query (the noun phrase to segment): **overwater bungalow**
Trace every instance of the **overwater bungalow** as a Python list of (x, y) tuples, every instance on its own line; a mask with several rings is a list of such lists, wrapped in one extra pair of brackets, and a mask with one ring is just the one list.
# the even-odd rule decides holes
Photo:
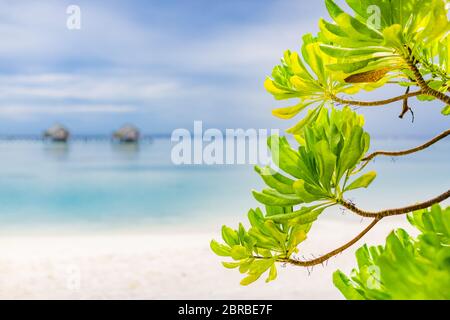
[(70, 136), (70, 132), (63, 126), (59, 124), (56, 124), (46, 130), (43, 134), (44, 139), (48, 139), (55, 142), (66, 142)]
[(138, 142), (140, 137), (140, 133), (139, 129), (134, 126), (130, 125), (125, 125), (113, 133), (113, 139), (123, 143), (134, 143)]

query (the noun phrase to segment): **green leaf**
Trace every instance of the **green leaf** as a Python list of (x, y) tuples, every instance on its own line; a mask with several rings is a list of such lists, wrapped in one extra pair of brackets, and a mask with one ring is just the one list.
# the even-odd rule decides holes
[(239, 267), (239, 272), (242, 274), (247, 273), (251, 265), (254, 261), (254, 260), (255, 259), (251, 258), (249, 259), (248, 259), (243, 262), (241, 262), (241, 265)]
[(238, 235), (240, 243), (246, 242), (245, 241), (246, 231), (243, 225), (241, 224), (243, 223), (239, 223), (238, 231)]
[(272, 206), (290, 206), (300, 204), (304, 201), (299, 197), (295, 195), (287, 195), (278, 193), (274, 190), (270, 191), (266, 189), (264, 192), (259, 192), (253, 189), (252, 193), (255, 199), (259, 202), (265, 205)]
[(257, 275), (259, 276), (268, 270), (275, 262), (276, 261), (272, 258), (266, 258), (262, 259), (258, 259), (253, 262), (250, 267), (249, 272), (251, 274)]
[(266, 218), (267, 218), (271, 216), (282, 214), (290, 213), (293, 211), (293, 207), (292, 206), (284, 207), (270, 206), (266, 206)]
[(279, 243), (268, 235), (260, 230), (252, 227), (249, 231), (249, 235), (256, 241), (255, 246), (256, 251), (262, 249), (275, 250), (279, 248)]
[(450, 284), (450, 252), (448, 230), (445, 220), (450, 220), (450, 207), (443, 209), (438, 205), (434, 205), (429, 209), (417, 211), (408, 215), (408, 220), (422, 232), (415, 238), (411, 237), (404, 229), (398, 229), (390, 233), (384, 246), (369, 247), (365, 245), (356, 251), (357, 268), (352, 271), (350, 279), (338, 270), (333, 277), (333, 282), (346, 298), (409, 300), (437, 299), (442, 300), (450, 300), (450, 293), (448, 289)]
[(402, 34), (402, 29), (401, 25), (397, 24), (393, 24), (395, 25), (390, 26), (383, 30), (384, 42), (385, 46), (395, 48), (401, 50), (402, 50), (404, 45), (405, 41)]
[(340, 271), (338, 270), (333, 273), (333, 284), (339, 289), (346, 299), (351, 300), (364, 300), (364, 297), (351, 285), (351, 281)]
[[(334, 155), (330, 149), (328, 142), (325, 140), (321, 140), (315, 144), (314, 152), (316, 156), (316, 160), (318, 165), (318, 171), (321, 183), (325, 190), (330, 191), (330, 186), (333, 174), (335, 170), (337, 159), (336, 155)], [(294, 190), (295, 188), (295, 182), (294, 184)]]
[(281, 137), (274, 135), (268, 138), (268, 145), (271, 151), (273, 161), (278, 167), (287, 173), (295, 177), (299, 177), (303, 175), (299, 167), (299, 163), (300, 159), (298, 153), (290, 147), (285, 137)]
[(283, 248), (286, 241), (287, 235), (279, 230), (275, 224), (274, 221), (270, 220), (266, 220), (264, 223), (264, 224), (268, 231), (269, 229), (270, 234), (273, 239), (277, 240), (281, 247)]
[(294, 182), (293, 187), (295, 192), (298, 196), (304, 203), (308, 203), (322, 199), (323, 199), (323, 195), (318, 195), (309, 193), (306, 189), (305, 186), (305, 181), (303, 180), (298, 180)]
[(270, 267), (269, 275), (266, 280), (266, 284), (267, 283), (276, 279), (277, 275), (277, 272), (275, 264), (271, 264), (273, 265)]
[(279, 118), (284, 119), (290, 119), (297, 115), (300, 112), (313, 103), (311, 102), (304, 102), (302, 101), (296, 105), (288, 107), (281, 108), (275, 109), (272, 112), (273, 115)]
[(415, 227), (425, 234), (432, 233), (436, 233), (440, 237), (443, 242), (450, 244), (450, 207), (443, 209), (437, 204), (428, 209), (419, 210), (412, 213), (407, 216), (409, 222)]
[(304, 127), (306, 126), (316, 119), (321, 108), (322, 107), (319, 107), (312, 110), (309, 110), (307, 116), (305, 117), (295, 125), (287, 130), (285, 131), (287, 132), (296, 135), (301, 134)]
[(240, 283), (245, 286), (250, 284), (254, 282), (260, 278), (262, 274), (268, 270), (270, 267), (269, 278), (268, 276), (269, 281), (275, 279), (276, 275), (276, 269), (272, 271), (272, 267), (275, 268), (274, 266), (275, 260), (273, 259), (260, 259), (258, 260), (254, 260), (249, 266), (248, 272), (248, 276), (243, 279), (242, 279)]
[(252, 226), (253, 227), (262, 230), (264, 230), (264, 218), (263, 214), (259, 208), (255, 209), (257, 210), (250, 209), (248, 213), (248, 217), (249, 221)]
[[(401, 72), (408, 77), (406, 65), (411, 53), (429, 72), (434, 73), (439, 65), (428, 67), (436, 63), (437, 47), (442, 46), (442, 39), (449, 33), (450, 25), (447, 15), (446, 1), (440, 0), (410, 0), (406, 1), (364, 0), (346, 0), (349, 7), (353, 9), (355, 13), (353, 16), (345, 12), (331, 0), (326, 0), (326, 6), (334, 22), (319, 21), (321, 40), (328, 46), (324, 49), (327, 54), (335, 57), (338, 61), (330, 63), (329, 68), (350, 73), (360, 73), (389, 68), (392, 73), (386, 73), (385, 79), (396, 77), (395, 72)], [(441, 64), (446, 70), (446, 60), (439, 57)], [(357, 60), (362, 58), (375, 59), (374, 61), (367, 61)], [(380, 48), (370, 52), (368, 48)]]
[(251, 274), (241, 280), (240, 284), (244, 286), (246, 286), (258, 280), (261, 275), (257, 275)]
[(345, 144), (340, 153), (341, 157), (340, 156), (338, 167), (339, 167), (338, 176), (338, 180), (341, 178), (345, 171), (353, 169), (358, 162), (363, 157), (364, 151), (362, 147), (363, 135), (363, 130), (360, 126), (355, 126), (351, 131), (350, 135), (347, 139)]
[(345, 58), (347, 62), (349, 59), (354, 58), (361, 59), (361, 56), (366, 56), (370, 55), (379, 54), (376, 56), (380, 56), (380, 53), (387, 53), (392, 54), (386, 47), (378, 46), (370, 46), (359, 48), (345, 48), (332, 45), (320, 44), (320, 49), (326, 54), (333, 57), (338, 58)]
[(376, 173), (375, 171), (371, 171), (359, 177), (346, 187), (344, 191), (355, 190), (353, 189), (363, 188), (367, 188), (372, 182), (376, 177)]
[(283, 194), (295, 194), (292, 186), (295, 181), (278, 173), (269, 167), (261, 168), (256, 165), (255, 170), (258, 174), (259, 173), (265, 183), (270, 187), (274, 189)]
[(301, 215), (290, 220), (288, 223), (290, 226), (305, 225), (309, 225), (316, 220), (319, 215), (326, 209), (326, 207), (322, 207), (314, 210), (306, 214), (302, 215)]
[(312, 222), (316, 220), (317, 218), (317, 212), (311, 213), (313, 210), (320, 206), (321, 205), (315, 205), (317, 206), (307, 207), (302, 207), (301, 209), (294, 211), (290, 213), (286, 213), (277, 215), (270, 216), (266, 218), (280, 223), (286, 222), (295, 218), (299, 218), (300, 217), (304, 218), (304, 224)]
[(216, 255), (221, 256), (230, 256), (231, 250), (229, 247), (218, 243), (217, 241), (213, 240), (210, 242), (210, 246), (212, 250)]
[(333, 19), (335, 19), (345, 12), (338, 6), (337, 6), (335, 2), (331, 0), (325, 0), (325, 4), (328, 11), (330, 15)]
[(238, 245), (240, 243), (238, 233), (234, 230), (224, 225), (222, 228), (222, 237), (225, 242), (230, 246)]
[(290, 236), (287, 248), (288, 248), (289, 252), (290, 253), (294, 252), (299, 244), (305, 240), (306, 240), (307, 236), (305, 231), (302, 226), (298, 226), (294, 227)]
[(230, 269), (238, 268), (242, 263), (240, 262), (222, 262), (222, 264), (225, 268)]
[(374, 57), (363, 60), (348, 62), (343, 62), (326, 65), (328, 66), (326, 67), (332, 71), (341, 71), (345, 73), (346, 74), (350, 74), (355, 73), (366, 67), (371, 63), (373, 63), (379, 61), (383, 61), (383, 57)]
[(240, 245), (236, 245), (231, 248), (230, 255), (234, 260), (241, 260), (249, 257), (249, 255), (246, 248)]
[(448, 105), (444, 107), (441, 112), (442, 115), (446, 116), (450, 115), (450, 106)]

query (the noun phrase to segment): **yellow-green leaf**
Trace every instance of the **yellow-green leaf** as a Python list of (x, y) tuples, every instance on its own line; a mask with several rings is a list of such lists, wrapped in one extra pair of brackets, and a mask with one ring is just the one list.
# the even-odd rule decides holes
[(288, 107), (278, 108), (273, 110), (272, 113), (275, 116), (282, 119), (290, 119), (297, 115), (300, 112), (312, 103), (306, 103), (302, 101), (296, 105)]
[(351, 183), (350, 185), (345, 188), (345, 191), (347, 191), (359, 188), (367, 188), (372, 182), (376, 177), (376, 173), (375, 171), (371, 171), (361, 176)]
[(251, 274), (241, 280), (240, 284), (244, 286), (246, 286), (254, 282), (259, 279), (260, 275), (255, 275)]
[(269, 275), (266, 280), (266, 284), (267, 283), (276, 279), (277, 275), (277, 272), (275, 264), (273, 264), (270, 268)]
[(236, 245), (231, 248), (230, 256), (235, 260), (241, 260), (247, 258), (248, 258), (248, 256), (247, 249), (244, 247), (240, 245)]
[(230, 254), (231, 249), (227, 246), (220, 244), (217, 241), (213, 240), (212, 240), (210, 244), (210, 246), (214, 253), (215, 253), (220, 256), (229, 256)]

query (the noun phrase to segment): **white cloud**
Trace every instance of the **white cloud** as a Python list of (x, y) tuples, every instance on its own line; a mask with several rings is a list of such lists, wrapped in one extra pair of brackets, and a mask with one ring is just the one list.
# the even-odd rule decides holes
[(173, 81), (168, 81), (157, 82), (148, 76), (138, 76), (122, 74), (101, 75), (83, 74), (33, 74), (30, 75), (0, 76), (0, 100), (17, 99), (25, 100), (42, 99), (74, 99), (99, 101), (103, 100), (114, 101), (120, 101), (135, 100), (146, 101), (157, 98), (161, 98), (178, 89), (179, 85)]
[[(288, 19), (282, 5), (274, 5), (274, 10), (268, 19), (247, 24), (241, 23), (217, 27), (212, 31), (204, 34), (199, 30), (197, 34), (186, 35), (176, 28), (164, 28), (164, 25), (155, 25), (149, 20), (144, 24), (136, 22), (125, 12), (121, 12), (113, 6), (100, 5), (92, 2), (84, 2), (80, 4), (82, 16), (82, 28), (78, 31), (68, 31), (65, 22), (67, 17), (64, 2), (11, 2), (7, 8), (0, 8), (0, 33), (2, 37), (2, 45), (0, 49), (0, 58), (19, 60), (25, 63), (42, 63), (49, 67), (55, 62), (73, 59), (80, 59), (103, 62), (126, 68), (143, 67), (162, 67), (176, 71), (201, 72), (245, 75), (248, 70), (261, 70), (277, 62), (286, 48), (295, 49), (299, 47), (301, 35), (306, 32), (317, 31), (316, 22), (308, 19)], [(287, 2), (292, 10), (297, 10), (298, 5)]]
[[(179, 64), (186, 69), (206, 71), (219, 74), (223, 73), (227, 74), (231, 73), (244, 75), (249, 72), (261, 72), (270, 73), (271, 67), (279, 62), (279, 59), (287, 49), (298, 50), (301, 44), (301, 35), (313, 29), (308, 21), (303, 20), (301, 21), (286, 21), (267, 23), (262, 23), (245, 26), (238, 26), (222, 30), (211, 38), (207, 39), (199, 39), (188, 44), (184, 49), (183, 59), (180, 60)], [(177, 53), (168, 51), (172, 55), (172, 60), (176, 61)]]
[(34, 116), (40, 114), (63, 114), (86, 113), (128, 113), (135, 112), (136, 108), (132, 106), (120, 105), (75, 105), (67, 104), (69, 105), (41, 106), (32, 106), (14, 105), (2, 106), (0, 109), (0, 117), (7, 118), (26, 118), (30, 116)]
[[(301, 32), (311, 26), (306, 19), (286, 19), (284, 12), (273, 12), (268, 18), (257, 21), (216, 26), (207, 32), (187, 35), (177, 28), (164, 29), (164, 25), (154, 25), (153, 21), (138, 22), (130, 18), (129, 13), (120, 11), (112, 5), (80, 1), (82, 17), (82, 28), (79, 32), (66, 30), (66, 10), (64, 2), (11, 2), (7, 8), (0, 8), (0, 32), (4, 37), (0, 51), (0, 59), (8, 61), (20, 71), (14, 75), (0, 76), (0, 113), (7, 115), (43, 114), (56, 111), (47, 106), (68, 104), (68, 108), (60, 107), (60, 113), (70, 113), (70, 100), (86, 103), (86, 108), (99, 104), (122, 105), (134, 105), (137, 111), (156, 112), (167, 121), (179, 121), (200, 115), (205, 118), (223, 119), (248, 117), (249, 110), (257, 109), (271, 101), (262, 88), (262, 80), (286, 49), (298, 47)], [(78, 59), (93, 61), (92, 65), (75, 73), (59, 70), (58, 63)], [(236, 78), (255, 79), (253, 83), (244, 84)], [(221, 75), (232, 78), (220, 80)], [(11, 105), (24, 107), (15, 109)], [(100, 65), (105, 61), (107, 68)]]

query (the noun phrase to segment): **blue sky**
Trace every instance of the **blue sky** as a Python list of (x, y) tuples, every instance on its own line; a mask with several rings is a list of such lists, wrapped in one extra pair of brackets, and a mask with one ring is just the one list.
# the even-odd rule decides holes
[[(73, 1), (0, 1), (0, 134), (26, 133), (36, 134), (57, 121), (63, 123), (75, 133), (83, 134), (96, 133), (107, 134), (124, 123), (133, 122), (147, 133), (169, 133), (176, 128), (192, 128), (194, 120), (204, 120), (204, 127), (227, 128), (287, 128), (292, 122), (272, 118), (270, 110), (285, 104), (273, 100), (263, 89), (263, 81), (286, 49), (298, 50), (302, 34), (317, 31), (317, 20), (327, 15), (322, 1), (282, 0), (278, 1), (258, 0), (209, 1), (204, 0), (132, 1)], [(378, 136), (427, 136), (435, 134), (446, 127), (446, 119), (439, 115), (441, 105), (412, 103), (417, 116), (415, 123), (397, 118), (402, 105), (360, 111), (366, 115), (368, 130)], [(71, 3), (81, 7), (81, 30), (67, 30), (66, 25), (66, 9)], [(390, 92), (374, 93), (366, 96), (375, 99)]]

